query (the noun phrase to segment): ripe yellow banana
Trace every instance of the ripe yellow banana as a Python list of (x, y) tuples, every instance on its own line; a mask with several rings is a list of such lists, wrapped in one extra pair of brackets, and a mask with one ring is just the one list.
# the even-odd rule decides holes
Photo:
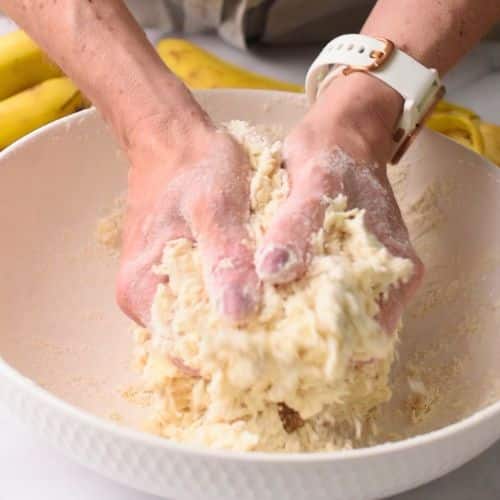
[(445, 134), (467, 146), (480, 154), (484, 154), (484, 141), (479, 126), (479, 120), (475, 118), (471, 118), (461, 112), (449, 112), (435, 111), (427, 120), (426, 125), (434, 130)]
[(492, 162), (500, 166), (500, 125), (491, 124), (486, 122), (480, 122), (480, 130), (482, 134), (484, 143), (485, 149), (484, 155)]
[(161, 40), (157, 45), (157, 51), (164, 62), (172, 71), (192, 89), (227, 88), (249, 88), (272, 89), (296, 92), (303, 92), (303, 87), (262, 76), (248, 71), (222, 60), (208, 52), (189, 42), (181, 39), (170, 38)]
[(440, 101), (437, 106), (435, 111), (425, 124), (431, 128), (446, 135), (454, 140), (484, 156), (494, 163), (500, 166), (500, 126), (488, 123), (481, 120), (478, 115), (471, 110), (445, 101)]
[(52, 63), (42, 51), (24, 32), (19, 30), (0, 36), (0, 100), (4, 99), (48, 79), (61, 76), (62, 72), (56, 65)]
[(23, 91), (0, 102), (0, 150), (6, 147), (16, 140), (43, 125), (88, 106), (88, 101), (68, 78), (60, 77), (47, 80), (27, 90)]
[(449, 112), (466, 116), (471, 119), (478, 118), (478, 115), (473, 111), (469, 109), (447, 101), (442, 100), (437, 103), (435, 110), (437, 112)]

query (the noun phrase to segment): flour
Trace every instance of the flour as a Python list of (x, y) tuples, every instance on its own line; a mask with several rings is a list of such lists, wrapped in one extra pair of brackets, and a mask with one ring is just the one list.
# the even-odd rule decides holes
[[(380, 300), (386, 298), (391, 287), (406, 281), (412, 275), (412, 262), (393, 256), (365, 229), (362, 210), (347, 210), (347, 200), (343, 195), (329, 200), (322, 229), (311, 240), (312, 258), (306, 274), (299, 280), (287, 285), (264, 285), (261, 312), (244, 325), (232, 326), (220, 318), (205, 289), (200, 256), (195, 244), (184, 239), (168, 242), (161, 263), (154, 272), (168, 277), (168, 284), (159, 286), (152, 307), (151, 337), (142, 330), (137, 336), (138, 352), (137, 363), (141, 371), (145, 390), (152, 396), (153, 416), (147, 428), (152, 432), (178, 441), (224, 449), (274, 451), (309, 451), (342, 449), (367, 444), (376, 432), (373, 418), (379, 405), (391, 398), (388, 377), (398, 335), (384, 333), (376, 320)], [(273, 216), (288, 193), (287, 173), (281, 166), (281, 143), (243, 122), (234, 121), (228, 125), (228, 130), (243, 146), (250, 157), (253, 173), (251, 184), (251, 231), (258, 247)]]
[[(420, 196), (408, 206), (404, 212), (405, 218), (413, 229), (413, 240), (417, 241), (432, 231), (440, 227), (445, 221), (444, 211), (441, 205), (448, 200), (455, 187), (450, 181), (446, 182), (439, 180), (428, 185)], [(395, 175), (396, 182), (401, 182), (397, 175)], [(398, 189), (398, 183), (394, 187)]]
[(125, 197), (122, 195), (115, 200), (112, 211), (107, 215), (99, 220), (96, 231), (97, 240), (104, 249), (111, 255), (118, 255), (122, 242), (122, 229), (125, 216)]

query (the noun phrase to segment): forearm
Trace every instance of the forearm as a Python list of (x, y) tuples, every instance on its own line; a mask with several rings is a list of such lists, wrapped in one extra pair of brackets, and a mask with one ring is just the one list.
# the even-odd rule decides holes
[(136, 129), (157, 120), (171, 127), (186, 125), (179, 123), (182, 116), (192, 112), (195, 107), (189, 92), (175, 76), (168, 71), (121, 0), (0, 0), (0, 7), (34, 38), (74, 81), (99, 109), (105, 118), (111, 125), (123, 146), (128, 149), (136, 134)]
[(426, 66), (436, 68), (442, 76), (481, 39), (500, 18), (500, 4), (499, 0), (378, 0), (362, 30), (364, 34), (388, 38), (394, 42), (396, 46), (416, 59)]

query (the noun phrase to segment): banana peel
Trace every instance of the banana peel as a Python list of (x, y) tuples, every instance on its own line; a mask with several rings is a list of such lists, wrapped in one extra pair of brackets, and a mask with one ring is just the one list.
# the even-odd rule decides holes
[(48, 123), (89, 106), (88, 101), (68, 77), (60, 77), (47, 80), (1, 101), (0, 102), (0, 150), (32, 131)]
[(0, 36), (0, 100), (4, 99), (33, 86), (45, 80), (57, 77), (62, 76), (61, 70), (53, 63), (49, 59), (39, 47), (38, 47), (23, 31), (19, 30)]
[(182, 80), (192, 89), (237, 88), (271, 89), (295, 92), (303, 92), (302, 86), (289, 83), (270, 78), (242, 69), (215, 56), (192, 43), (182, 39), (168, 38), (160, 41), (157, 45), (157, 50), (164, 63)]

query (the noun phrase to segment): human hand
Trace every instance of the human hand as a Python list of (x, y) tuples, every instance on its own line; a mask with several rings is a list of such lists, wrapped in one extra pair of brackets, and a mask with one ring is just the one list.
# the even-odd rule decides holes
[(246, 228), (249, 211), (250, 168), (245, 152), (227, 133), (217, 130), (195, 102), (188, 104), (190, 112), (183, 111), (175, 120), (163, 123), (156, 117), (134, 129), (128, 140), (128, 153), (131, 163), (123, 248), (117, 287), (117, 300), (124, 312), (141, 324), (148, 325), (150, 308), (157, 286), (162, 279), (153, 273), (152, 267), (160, 262), (165, 242), (182, 237), (196, 241), (202, 255), (205, 279), (210, 295), (220, 313), (233, 322), (238, 322), (254, 311), (258, 301), (258, 279), (254, 269), (254, 249)]
[(393, 332), (405, 307), (419, 286), (424, 272), (423, 267), (410, 242), (408, 233), (386, 174), (386, 164), (390, 159), (392, 147), (392, 132), (402, 105), (400, 95), (372, 77), (361, 74), (353, 74), (346, 77), (339, 77), (330, 84), (303, 120), (293, 130), (284, 143), (284, 162), (290, 176), (291, 188), (289, 196), (276, 215), (262, 247), (257, 252), (257, 272), (263, 280), (274, 283), (289, 282), (304, 273), (310, 257), (308, 253), (311, 235), (322, 226), (325, 210), (324, 196), (333, 197), (341, 193), (347, 196), (350, 208), (365, 209), (364, 221), (367, 228), (393, 255), (411, 259), (414, 265), (414, 273), (409, 281), (392, 290), (388, 299), (381, 304), (379, 320), (386, 332)]

